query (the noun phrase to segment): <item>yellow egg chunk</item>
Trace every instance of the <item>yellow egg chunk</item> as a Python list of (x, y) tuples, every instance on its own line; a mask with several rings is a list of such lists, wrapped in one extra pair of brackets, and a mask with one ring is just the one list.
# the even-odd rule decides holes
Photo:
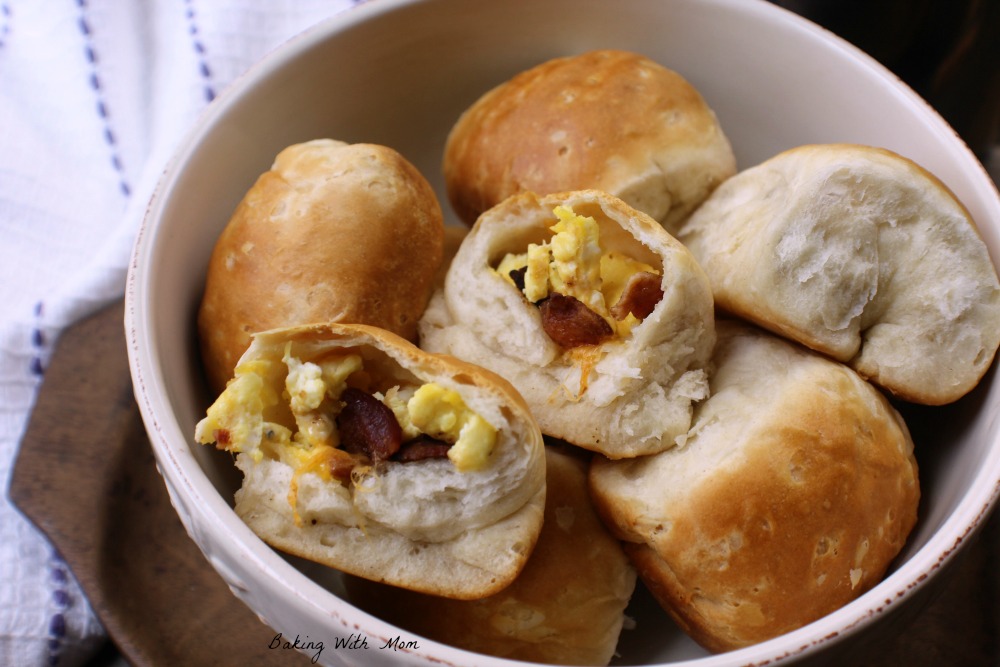
[(332, 398), (338, 398), (346, 387), (347, 378), (354, 373), (361, 370), (363, 365), (362, 358), (357, 353), (324, 360), (318, 362), (322, 369), (322, 377), (327, 386), (327, 393)]
[(297, 359), (291, 357), (286, 353), (284, 360), (289, 369), (285, 382), (285, 388), (290, 398), (290, 406), (293, 414), (298, 415), (317, 409), (326, 395), (327, 386), (322, 377), (322, 369), (316, 364), (309, 362), (302, 363)]
[(407, 403), (410, 422), (424, 433), (452, 444), (447, 455), (459, 471), (477, 470), (484, 466), (496, 442), (496, 429), (468, 407), (457, 392), (445, 388), (435, 383), (428, 383), (419, 387)]
[(552, 259), (549, 245), (529, 244), (527, 254), (527, 269), (525, 273), (524, 292), (527, 299), (534, 304), (548, 296), (550, 291), (549, 276), (549, 266)]
[(323, 360), (319, 363), (301, 361), (290, 354), (290, 343), (286, 347), (283, 361), (289, 369), (285, 381), (285, 392), (292, 413), (295, 419), (297, 430), (292, 437), (293, 441), (306, 448), (327, 446), (334, 447), (340, 445), (334, 419), (339, 411), (337, 400), (346, 387), (347, 378), (362, 367), (362, 360), (357, 354)]
[(413, 424), (423, 432), (436, 437), (444, 437), (451, 436), (452, 440), (457, 439), (459, 428), (459, 416), (466, 406), (457, 392), (446, 389), (435, 383), (429, 383), (418, 388), (407, 404), (408, 413)]
[(606, 306), (601, 292), (600, 259), (602, 253), (599, 241), (599, 227), (593, 218), (578, 215), (566, 206), (557, 206), (553, 212), (559, 221), (550, 228), (555, 233), (550, 242), (552, 257), (549, 276), (554, 291), (577, 299), (599, 314), (606, 315)]
[(246, 451), (257, 457), (267, 422), (263, 418), (264, 409), (277, 404), (277, 398), (273, 391), (269, 390), (264, 379), (270, 365), (262, 361), (237, 366), (234, 377), (206, 412), (206, 416), (196, 424), (195, 437), (200, 444), (215, 443), (219, 448), (236, 453)]
[(485, 467), (496, 441), (497, 430), (485, 420), (477, 414), (470, 412), (469, 416), (462, 427), (457, 440), (448, 451), (448, 457), (460, 472), (479, 470)]
[(410, 414), (407, 408), (407, 404), (413, 393), (412, 387), (408, 390), (403, 390), (398, 386), (394, 386), (387, 391), (380, 399), (393, 413), (403, 432), (404, 439), (412, 439), (418, 437), (421, 433), (420, 429), (415, 426), (410, 418)]

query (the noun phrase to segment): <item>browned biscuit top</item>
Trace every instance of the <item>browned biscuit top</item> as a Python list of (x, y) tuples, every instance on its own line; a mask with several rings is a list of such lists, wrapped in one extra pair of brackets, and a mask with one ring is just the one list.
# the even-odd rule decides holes
[(685, 214), (736, 168), (730, 148), (713, 113), (697, 90), (680, 75), (638, 54), (613, 50), (601, 50), (549, 61), (517, 75), (484, 95), (466, 111), (451, 131), (445, 150), (444, 171), (449, 198), (459, 217), (470, 225), (482, 212), (514, 193), (529, 191), (541, 194), (590, 188), (601, 189), (620, 197), (657, 220), (675, 219)]

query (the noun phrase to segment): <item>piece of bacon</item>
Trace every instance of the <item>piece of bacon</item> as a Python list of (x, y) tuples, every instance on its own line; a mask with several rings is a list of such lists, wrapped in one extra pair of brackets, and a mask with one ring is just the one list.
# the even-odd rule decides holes
[(340, 455), (332, 455), (327, 461), (327, 465), (331, 477), (341, 482), (346, 482), (350, 481), (352, 472), (354, 468), (358, 463), (356, 459), (343, 451), (336, 449), (332, 451)]
[(525, 288), (525, 278), (527, 270), (527, 266), (512, 270), (508, 274), (512, 281), (519, 291), (523, 292)]
[(401, 462), (412, 462), (435, 458), (446, 458), (451, 445), (443, 441), (431, 437), (425, 434), (423, 434), (415, 438), (404, 443), (399, 451), (394, 455), (393, 460)]
[(232, 442), (230, 431), (227, 429), (219, 429), (213, 432), (213, 437), (215, 438), (217, 449), (228, 449)]
[(631, 275), (625, 284), (622, 294), (617, 302), (610, 310), (610, 314), (617, 320), (624, 320), (630, 312), (640, 320), (644, 319), (652, 312), (663, 296), (660, 276), (650, 272), (642, 271)]
[(402, 442), (402, 430), (392, 410), (372, 395), (360, 389), (349, 387), (340, 396), (345, 405), (336, 419), (341, 438), (341, 445), (345, 451), (364, 454), (375, 463), (388, 459), (400, 449)]
[(541, 316), (543, 329), (552, 340), (563, 347), (570, 348), (586, 345), (597, 345), (613, 336), (613, 330), (605, 319), (574, 297), (553, 292), (538, 304)]

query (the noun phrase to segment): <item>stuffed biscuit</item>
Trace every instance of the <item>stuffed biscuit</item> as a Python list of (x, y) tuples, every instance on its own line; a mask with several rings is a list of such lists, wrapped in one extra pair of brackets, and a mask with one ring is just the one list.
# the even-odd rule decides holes
[(238, 364), (233, 378), (196, 427), (196, 441), (233, 452), (244, 479), (235, 497), (235, 511), (261, 538), (276, 548), (359, 576), (423, 592), (457, 598), (479, 598), (510, 584), (525, 563), (540, 532), (545, 492), (545, 460), (541, 434), (522, 400), (506, 382), (489, 372), (454, 359), (426, 353), (394, 334), (369, 326), (328, 324), (273, 330), (257, 334)]
[(420, 346), (432, 351), (445, 352), (490, 369), (508, 379), (525, 398), (544, 433), (616, 459), (672, 448), (688, 431), (693, 404), (708, 394), (707, 366), (714, 341), (713, 302), (708, 280), (690, 253), (651, 218), (605, 192), (589, 190), (541, 196), (530, 193), (512, 196), (480, 217), (456, 253), (442, 289), (435, 293), (420, 323)]

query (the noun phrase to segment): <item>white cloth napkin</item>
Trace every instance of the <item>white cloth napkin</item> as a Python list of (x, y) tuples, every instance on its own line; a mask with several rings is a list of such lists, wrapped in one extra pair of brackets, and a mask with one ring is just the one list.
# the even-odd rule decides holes
[(7, 491), (19, 443), (54, 344), (64, 327), (123, 295), (126, 268), (136, 228), (164, 164), (200, 112), (235, 77), (291, 36), (358, 2), (345, 0), (0, 0), (0, 487), (4, 491), (0, 504), (0, 665), (84, 665), (106, 636), (69, 570), (49, 543), (11, 504)]

